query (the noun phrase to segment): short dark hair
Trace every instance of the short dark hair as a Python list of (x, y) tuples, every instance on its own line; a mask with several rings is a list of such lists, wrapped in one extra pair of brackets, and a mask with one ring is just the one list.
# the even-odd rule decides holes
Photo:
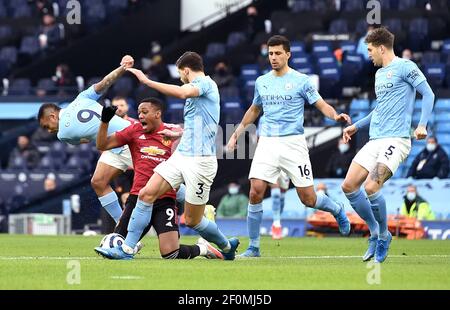
[(61, 109), (59, 106), (53, 103), (46, 103), (42, 104), (39, 110), (37, 118), (39, 121), (44, 117), (48, 110), (49, 111), (60, 111)]
[(365, 41), (365, 43), (369, 44), (370, 43), (373, 45), (379, 47), (377, 46), (383, 45), (387, 48), (389, 49), (393, 49), (394, 41), (394, 34), (393, 34), (388, 30), (384, 27), (380, 27), (372, 30), (367, 34)]
[(203, 59), (202, 58), (198, 53), (189, 51), (183, 54), (176, 62), (176, 66), (180, 69), (189, 68), (194, 71), (197, 72), (204, 71)]
[(144, 103), (149, 103), (157, 108), (157, 110), (160, 110), (162, 114), (164, 111), (165, 106), (164, 104), (160, 99), (153, 97), (148, 97), (143, 99), (142, 99), (139, 104)]
[(128, 101), (126, 97), (118, 95), (118, 96), (113, 97), (113, 100), (112, 98), (111, 102), (113, 101), (120, 100), (124, 100), (128, 105)]
[(284, 36), (279, 35), (275, 35), (271, 37), (268, 39), (267, 44), (268, 47), (282, 45), (284, 50), (287, 52), (290, 52), (290, 41)]

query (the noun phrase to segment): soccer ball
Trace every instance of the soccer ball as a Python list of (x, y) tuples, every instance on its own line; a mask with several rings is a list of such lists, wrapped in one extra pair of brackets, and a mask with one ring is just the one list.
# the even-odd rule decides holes
[(100, 247), (103, 248), (108, 249), (120, 246), (124, 243), (124, 237), (121, 235), (117, 233), (112, 233), (103, 237), (103, 238), (100, 243)]

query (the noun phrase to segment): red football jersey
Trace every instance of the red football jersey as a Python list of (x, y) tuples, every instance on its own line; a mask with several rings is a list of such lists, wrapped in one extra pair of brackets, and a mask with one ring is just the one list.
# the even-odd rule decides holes
[[(173, 125), (162, 123), (160, 127), (151, 134), (145, 133), (140, 123), (136, 123), (122, 130), (115, 133), (117, 140), (123, 145), (128, 144), (132, 157), (135, 176), (134, 174), (133, 185), (130, 193), (138, 195), (139, 194), (139, 190), (143, 188), (154, 173), (154, 168), (159, 164), (167, 160), (172, 155), (172, 141), (166, 139), (157, 132), (167, 129), (173, 130)], [(170, 197), (176, 199), (176, 194), (175, 190), (170, 190), (159, 198)]]

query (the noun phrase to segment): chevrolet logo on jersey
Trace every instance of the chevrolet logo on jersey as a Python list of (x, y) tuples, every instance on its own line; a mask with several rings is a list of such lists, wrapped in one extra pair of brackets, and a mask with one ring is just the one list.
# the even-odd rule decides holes
[(144, 147), (140, 149), (141, 154), (142, 153), (145, 153), (151, 155), (163, 155), (167, 152), (163, 150), (162, 150), (155, 146), (150, 146), (148, 147)]

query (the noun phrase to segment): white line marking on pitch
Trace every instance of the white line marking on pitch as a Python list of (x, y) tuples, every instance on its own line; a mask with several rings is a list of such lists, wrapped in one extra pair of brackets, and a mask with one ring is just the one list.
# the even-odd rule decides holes
[[(11, 256), (0, 256), (0, 260), (104, 260), (99, 257), (74, 257), (54, 256), (56, 257), (48, 256), (19, 256), (15, 257)], [(250, 258), (253, 259), (313, 259), (346, 259), (361, 258), (361, 256), (264, 256), (257, 258)], [(389, 255), (389, 257), (396, 258), (446, 258), (450, 257), (450, 255)], [(249, 259), (247, 258), (238, 258), (241, 259)]]
[(113, 279), (126, 280), (135, 280), (144, 279), (144, 277), (138, 276), (112, 276), (109, 278)]

